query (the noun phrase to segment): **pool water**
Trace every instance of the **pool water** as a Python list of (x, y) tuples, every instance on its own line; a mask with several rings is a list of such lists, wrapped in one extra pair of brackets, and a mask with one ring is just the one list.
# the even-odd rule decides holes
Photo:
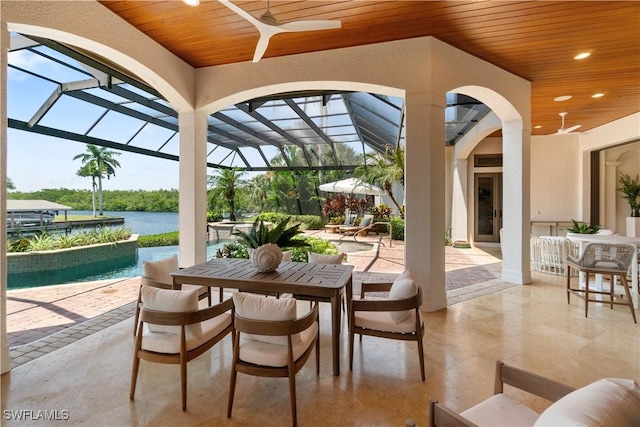
[[(43, 272), (12, 274), (8, 274), (7, 289), (25, 288), (59, 284), (83, 282), (134, 277), (141, 276), (143, 261), (154, 261), (170, 257), (179, 252), (178, 246), (165, 246), (161, 247), (138, 248), (136, 260), (132, 262), (130, 257), (106, 260), (101, 262)], [(223, 246), (224, 242), (207, 245), (207, 259), (212, 258), (218, 249)]]

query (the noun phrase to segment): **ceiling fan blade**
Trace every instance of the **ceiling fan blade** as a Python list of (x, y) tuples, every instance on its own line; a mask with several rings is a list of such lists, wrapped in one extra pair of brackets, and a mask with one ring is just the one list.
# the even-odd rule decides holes
[(264, 24), (260, 20), (255, 17), (248, 12), (228, 0), (219, 0), (220, 4), (221, 3), (245, 19), (258, 28)]
[(577, 125), (570, 127), (566, 129), (565, 130), (566, 133), (568, 133), (572, 132), (577, 129), (581, 127), (581, 125)]
[(254, 51), (253, 63), (257, 63), (263, 56), (267, 49), (269, 42), (270, 36), (272, 35), (266, 35), (261, 32), (261, 35), (256, 46), (255, 53)]
[(312, 31), (319, 30), (323, 30), (336, 29), (341, 28), (341, 21), (333, 20), (304, 20), (300, 21), (295, 21), (283, 23), (276, 26), (283, 31), (292, 32)]

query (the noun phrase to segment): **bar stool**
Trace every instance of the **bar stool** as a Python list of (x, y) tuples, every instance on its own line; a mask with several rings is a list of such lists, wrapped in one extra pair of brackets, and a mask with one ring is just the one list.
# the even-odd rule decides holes
[[(585, 317), (588, 317), (588, 308), (589, 302), (607, 302), (591, 298), (589, 294), (604, 295), (609, 296), (609, 304), (612, 309), (614, 304), (625, 305), (630, 308), (634, 323), (637, 323), (635, 312), (628, 282), (626, 277), (636, 249), (634, 245), (626, 244), (587, 243), (583, 252), (578, 259), (567, 257), (567, 302), (570, 303), (570, 295), (573, 294), (585, 301)], [(611, 275), (609, 290), (603, 290), (589, 289), (589, 274)], [(584, 288), (580, 287), (575, 288), (571, 287), (571, 268), (583, 273), (585, 277)], [(615, 278), (619, 278), (624, 290), (624, 295), (615, 293)]]

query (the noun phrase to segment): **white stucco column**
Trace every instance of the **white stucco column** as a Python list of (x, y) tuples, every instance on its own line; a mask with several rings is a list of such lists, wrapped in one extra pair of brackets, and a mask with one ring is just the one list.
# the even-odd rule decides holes
[(7, 314), (6, 309), (7, 287), (7, 274), (6, 241), (7, 232), (6, 225), (6, 206), (7, 190), (6, 186), (7, 178), (7, 117), (7, 54), (9, 46), (10, 37), (5, 21), (0, 24), (0, 237), (0, 281), (0, 367), (2, 375), (11, 369), (9, 350), (7, 339)]
[(468, 171), (468, 163), (467, 159), (455, 159), (453, 167), (452, 204), (452, 230), (451, 237), (453, 242), (460, 241), (470, 241), (468, 231), (467, 195), (468, 193), (467, 181)]
[(423, 301), (422, 310), (427, 311), (436, 311), (446, 307), (445, 274), (445, 194), (445, 114), (446, 101), (445, 94), (421, 93), (406, 93), (406, 129), (405, 182), (406, 205), (405, 210), (405, 266), (412, 271), (423, 292)]
[(522, 120), (515, 120), (503, 123), (503, 174), (505, 178), (503, 184), (503, 259), (502, 280), (510, 283), (521, 284), (531, 283), (530, 257), (530, 130), (523, 128)]
[(181, 267), (187, 267), (206, 260), (206, 242), (207, 238), (206, 211), (207, 206), (206, 181), (207, 174), (206, 157), (207, 114), (200, 112), (179, 112), (180, 145), (179, 188), (179, 228), (180, 232), (179, 253), (179, 262)]

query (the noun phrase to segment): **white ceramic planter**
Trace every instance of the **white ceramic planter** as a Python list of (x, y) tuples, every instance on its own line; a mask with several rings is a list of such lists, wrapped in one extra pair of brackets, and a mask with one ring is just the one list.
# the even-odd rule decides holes
[(626, 236), (631, 237), (639, 237), (640, 239), (640, 217), (627, 217), (626, 220)]

